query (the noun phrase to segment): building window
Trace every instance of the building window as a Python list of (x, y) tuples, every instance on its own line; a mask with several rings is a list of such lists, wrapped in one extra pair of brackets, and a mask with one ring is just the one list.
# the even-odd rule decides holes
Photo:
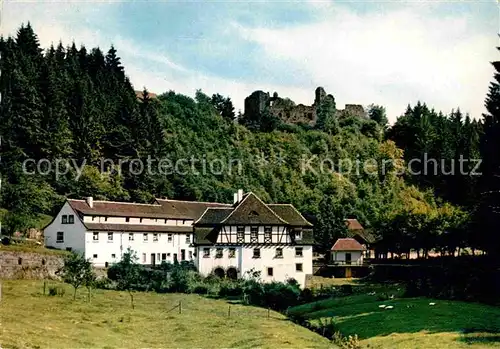
[(167, 257), (171, 257), (171, 253), (167, 253)]
[(228, 257), (231, 258), (235, 258), (235, 254), (236, 250), (235, 248), (229, 248), (229, 250)]
[(146, 263), (147, 259), (146, 261), (146, 253), (143, 253), (142, 255), (142, 259), (143, 263)]
[(161, 258), (162, 261), (166, 261), (167, 256), (166, 253), (162, 253)]
[(108, 221), (108, 217), (104, 217), (104, 221), (107, 222)]
[(126, 217), (125, 220), (127, 223), (130, 222), (130, 218), (128, 217)]
[(295, 229), (294, 234), (296, 240), (301, 240), (302, 238), (302, 232), (300, 230), (296, 230)]
[(243, 243), (244, 241), (244, 237), (245, 227), (241, 226), (238, 226), (237, 229), (237, 242), (239, 243)]
[(153, 241), (156, 242), (158, 241), (158, 235), (159, 234), (155, 233), (153, 235)]
[(217, 248), (216, 251), (216, 256), (214, 257), (218, 258), (222, 258), (223, 256), (223, 249), (221, 248)]
[(96, 217), (94, 216), (92, 216), (92, 221), (95, 221)]
[(68, 224), (74, 224), (74, 215), (69, 215), (68, 218)]
[(97, 232), (93, 232), (93, 241), (99, 241), (99, 233)]
[(187, 253), (189, 254), (189, 258), (190, 260), (193, 259), (193, 253), (194, 252), (190, 251)]
[(278, 248), (277, 247), (276, 252), (275, 258), (283, 258), (283, 252), (282, 248)]
[(272, 241), (272, 228), (270, 227), (264, 227), (264, 242), (267, 243), (271, 243)]
[(260, 248), (256, 248), (254, 249), (253, 250), (253, 258), (260, 258)]
[(303, 248), (301, 247), (296, 247), (295, 250), (295, 256), (298, 257), (303, 257)]
[(204, 248), (203, 251), (204, 255), (202, 256), (205, 258), (209, 258), (210, 256), (210, 248)]
[(140, 218), (140, 223), (144, 222), (143, 221), (143, 218)]
[(170, 232), (167, 236), (167, 240), (170, 244), (172, 241), (173, 237), (171, 233)]
[(186, 243), (189, 244), (191, 243), (191, 238), (189, 234), (186, 234)]
[(273, 276), (273, 269), (272, 267), (268, 267), (267, 270), (267, 275), (269, 276)]
[(134, 233), (129, 233), (129, 239), (128, 237), (129, 241), (134, 241)]
[(93, 254), (93, 259), (97, 259), (98, 257), (98, 255), (97, 254)]
[(297, 263), (296, 266), (296, 272), (301, 272), (303, 271), (303, 267), (302, 263)]
[(67, 215), (63, 215), (62, 218), (62, 224), (67, 224), (68, 222), (68, 217)]
[(148, 241), (148, 235), (149, 234), (145, 233), (143, 235), (143, 241), (146, 242)]
[(112, 242), (113, 240), (113, 232), (108, 232), (108, 242)]
[(112, 254), (111, 257), (113, 259), (117, 258), (116, 257), (116, 254)]
[(58, 243), (63, 243), (64, 241), (64, 232), (57, 232), (56, 241)]
[(250, 238), (250, 242), (254, 243), (258, 242), (258, 227), (251, 227)]
[(66, 250), (66, 251), (71, 252), (72, 250), (72, 248), (71, 247), (67, 247)]

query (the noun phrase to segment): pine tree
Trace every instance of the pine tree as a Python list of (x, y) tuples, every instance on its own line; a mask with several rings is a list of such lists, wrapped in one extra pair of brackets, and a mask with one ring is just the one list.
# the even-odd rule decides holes
[(500, 235), (497, 234), (498, 224), (500, 220), (500, 61), (492, 63), (495, 69), (494, 79), (490, 84), (489, 90), (485, 102), (485, 106), (488, 113), (483, 115), (483, 135), (481, 139), (481, 145), (482, 165), (481, 169), (479, 205), (476, 217), (476, 233), (482, 235), (479, 242), (484, 249), (493, 255), (499, 256), (500, 250)]

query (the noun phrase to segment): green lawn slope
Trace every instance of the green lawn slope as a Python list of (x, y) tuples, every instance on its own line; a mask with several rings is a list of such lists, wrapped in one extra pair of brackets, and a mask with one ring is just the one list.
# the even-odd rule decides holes
[[(379, 301), (376, 295), (358, 295), (347, 297), (330, 299), (318, 302), (307, 304), (290, 309), (290, 315), (303, 315), (313, 323), (317, 323), (321, 319), (333, 317), (336, 321), (339, 329), (344, 335), (358, 335), (363, 345), (372, 348), (410, 348), (414, 349), (445, 348), (487, 348), (500, 347), (500, 308), (481, 304), (452, 301), (435, 300), (423, 298), (403, 298), (384, 301)], [(387, 310), (378, 307), (382, 305), (391, 305), (394, 309)], [(431, 301), (436, 305), (430, 306)]]
[[(0, 304), (0, 347), (5, 348), (185, 348), (332, 348), (328, 340), (287, 320), (283, 315), (275, 312), (269, 312), (265, 309), (228, 303), (222, 300), (214, 300), (195, 295), (175, 294), (135, 293), (136, 308), (132, 310), (128, 293), (124, 292), (96, 290), (90, 305), (87, 300), (85, 291), (79, 291), (76, 302), (72, 300), (71, 286), (58, 284), (67, 290), (63, 296), (43, 296), (43, 281), (3, 281), (3, 292)], [(181, 314), (177, 308), (172, 309), (181, 302)]]

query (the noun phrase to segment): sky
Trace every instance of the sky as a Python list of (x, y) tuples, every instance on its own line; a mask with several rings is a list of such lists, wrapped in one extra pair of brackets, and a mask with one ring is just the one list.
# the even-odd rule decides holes
[(475, 118), (480, 118), (484, 111), (484, 99), (494, 72), (490, 62), (498, 59), (500, 13), (496, 0), (456, 1), (268, 1), (84, 1), (22, 1), (4, 0), (0, 29), (2, 35), (14, 35), (21, 24), (31, 22), (43, 48), (57, 43), (85, 45), (87, 49), (98, 46), (105, 51), (114, 45), (136, 90), (145, 88), (157, 94), (171, 90), (191, 96), (199, 89), (208, 94), (218, 93), (231, 97), (236, 108), (243, 112), (244, 98), (256, 90), (263, 90), (308, 105), (313, 104), (315, 87), (321, 86), (335, 97), (338, 109), (343, 109), (345, 104), (384, 105), (391, 123), (404, 112), (408, 104), (414, 105), (419, 101), (447, 114), (458, 107)]

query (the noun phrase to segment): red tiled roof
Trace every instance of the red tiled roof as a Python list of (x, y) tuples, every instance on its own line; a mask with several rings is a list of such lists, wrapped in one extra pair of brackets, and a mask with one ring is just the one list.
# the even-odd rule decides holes
[(92, 209), (85, 200), (78, 200), (68, 199), (68, 203), (74, 210), (86, 215), (101, 215), (106, 216), (129, 217), (165, 218), (175, 218), (169, 216), (167, 210), (166, 212), (160, 204), (144, 204), (103, 201), (96, 201), (94, 200)]
[(339, 238), (335, 243), (331, 249), (333, 251), (362, 251), (366, 249), (359, 243), (359, 242), (352, 238)]
[(362, 225), (361, 225), (357, 219), (346, 219), (346, 224), (349, 230), (362, 230), (364, 229)]
[[(143, 91), (135, 91), (135, 93), (137, 97), (137, 98), (142, 99), (143, 95)], [(149, 98), (153, 99), (157, 98), (157, 95), (154, 93), (148, 91), (148, 94)]]
[(156, 201), (162, 208), (164, 212), (168, 213), (169, 218), (180, 219), (191, 219), (196, 220), (200, 218), (203, 214), (207, 208), (217, 207), (218, 208), (232, 208), (231, 204), (216, 203), (208, 202), (182, 201), (178, 200), (160, 199), (156, 199)]

